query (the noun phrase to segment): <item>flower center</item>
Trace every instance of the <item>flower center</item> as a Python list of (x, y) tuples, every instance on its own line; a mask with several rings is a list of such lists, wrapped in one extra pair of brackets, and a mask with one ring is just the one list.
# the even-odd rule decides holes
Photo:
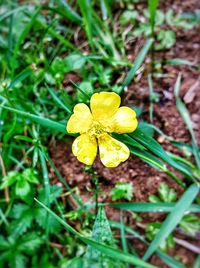
[(88, 132), (89, 132), (90, 135), (93, 135), (97, 137), (106, 132), (105, 129), (102, 124), (101, 124), (97, 121), (93, 121), (92, 125)]

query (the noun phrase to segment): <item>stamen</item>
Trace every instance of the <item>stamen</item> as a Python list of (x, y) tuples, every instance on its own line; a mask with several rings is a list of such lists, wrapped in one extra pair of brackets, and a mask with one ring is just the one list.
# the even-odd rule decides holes
[(89, 134), (91, 135), (95, 135), (93, 136), (97, 137), (106, 132), (104, 127), (97, 121), (94, 121), (91, 128), (90, 127)]

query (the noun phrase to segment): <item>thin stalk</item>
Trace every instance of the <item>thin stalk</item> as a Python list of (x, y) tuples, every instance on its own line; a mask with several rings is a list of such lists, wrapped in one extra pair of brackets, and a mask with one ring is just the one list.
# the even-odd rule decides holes
[[(2, 170), (2, 174), (4, 178), (6, 175), (7, 175), (3, 159), (1, 153), (0, 156), (0, 165)], [(9, 192), (9, 188), (7, 186), (4, 190), (5, 199), (8, 204), (10, 200)]]
[[(123, 210), (120, 210), (120, 219), (121, 229), (120, 227), (121, 235), (121, 239), (123, 250), (125, 253), (128, 253), (127, 239), (125, 231), (124, 221), (123, 216)], [(126, 268), (130, 268), (129, 264), (126, 264)]]
[(99, 188), (98, 177), (95, 171), (94, 172), (92, 175), (92, 177), (93, 183), (95, 187), (94, 191), (95, 197), (95, 213), (97, 217), (98, 209), (98, 202)]
[(149, 103), (150, 101), (149, 108), (149, 118), (151, 123), (153, 124), (153, 83), (151, 75), (149, 73), (148, 77), (149, 91)]
[[(42, 150), (39, 150), (39, 154), (41, 165), (43, 177), (44, 182), (45, 194), (45, 202), (48, 208), (49, 206), (50, 208), (50, 185), (48, 172), (46, 160), (45, 155), (45, 153), (42, 148)], [(47, 225), (46, 228), (46, 236), (48, 239), (49, 235), (49, 213), (47, 213), (46, 218)]]
[(87, 173), (91, 176), (92, 180), (92, 185), (94, 186), (94, 190), (93, 190), (95, 198), (95, 214), (97, 217), (99, 203), (98, 202), (99, 190), (99, 186), (98, 175), (94, 167), (95, 166), (85, 166), (85, 169), (84, 169), (86, 173)]

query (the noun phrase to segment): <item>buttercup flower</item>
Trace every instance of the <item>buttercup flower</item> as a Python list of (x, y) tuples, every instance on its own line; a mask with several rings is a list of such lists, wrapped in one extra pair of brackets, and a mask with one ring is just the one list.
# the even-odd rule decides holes
[(67, 133), (80, 133), (80, 136), (75, 139), (72, 146), (72, 151), (79, 161), (88, 165), (92, 165), (97, 155), (97, 145), (99, 148), (100, 158), (103, 164), (107, 167), (115, 167), (128, 159), (130, 152), (127, 146), (121, 142), (113, 138), (110, 133), (114, 132), (119, 134), (126, 133), (132, 133), (137, 127), (138, 123), (135, 112), (130, 108), (123, 106), (119, 108), (121, 100), (120, 96), (112, 92), (102, 92), (93, 94), (90, 101), (90, 109), (86, 104), (82, 103), (75, 105), (72, 116), (70, 118), (67, 124)]

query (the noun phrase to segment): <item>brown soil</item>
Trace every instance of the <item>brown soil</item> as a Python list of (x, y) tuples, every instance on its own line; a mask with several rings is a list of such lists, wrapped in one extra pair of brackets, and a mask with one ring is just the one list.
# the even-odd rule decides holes
[[(189, 66), (183, 66), (163, 65), (162, 76), (158, 78), (154, 78), (154, 90), (160, 94), (160, 101), (154, 105), (154, 124), (162, 130), (166, 134), (176, 140), (188, 143), (191, 142), (190, 136), (182, 119), (177, 110), (173, 93), (173, 88), (179, 72), (182, 74), (181, 96), (187, 107), (190, 113), (198, 144), (200, 145), (200, 72)], [(109, 194), (110, 191), (117, 182), (131, 182), (133, 185), (133, 197), (132, 202), (147, 202), (150, 195), (156, 193), (160, 183), (165, 182), (177, 191), (179, 196), (182, 194), (183, 190), (165, 174), (154, 169), (146, 164), (136, 157), (132, 156), (129, 160), (114, 169), (105, 168), (98, 159), (94, 163), (99, 176), (100, 184), (100, 188), (105, 192), (101, 196), (99, 201), (106, 202), (111, 201)], [(84, 201), (87, 201), (92, 194), (87, 190), (91, 188), (91, 180), (89, 175), (83, 172), (83, 165), (78, 162), (71, 152), (71, 146), (67, 145), (64, 141), (57, 141), (56, 146), (52, 149), (51, 156), (55, 164), (59, 170), (71, 187), (78, 187)], [(167, 51), (156, 53), (156, 59), (165, 59), (182, 58), (200, 64), (200, 26), (188, 31), (176, 29), (177, 41), (173, 48)], [(128, 105), (132, 104), (143, 107), (144, 112), (140, 120), (148, 120), (148, 109), (149, 105), (148, 86), (146, 71), (144, 70), (128, 88), (123, 97), (124, 104)], [(200, 3), (198, 0), (186, 1), (163, 1), (163, 9), (170, 6), (176, 11), (193, 11), (200, 8)], [(172, 250), (168, 253), (173, 256), (179, 256), (179, 259), (184, 263), (186, 267), (192, 267), (196, 255), (183, 247), (176, 245), (175, 249)], [(159, 221), (164, 219), (165, 215), (157, 213), (142, 213), (142, 224), (149, 222)], [(155, 136), (166, 150), (181, 155), (185, 153), (182, 152), (160, 136)], [(142, 39), (136, 41), (128, 52), (130, 54), (129, 58), (133, 60), (143, 42)], [(109, 219), (119, 221), (119, 211), (115, 209), (107, 208), (107, 215)], [(139, 253), (143, 253), (145, 249), (144, 245), (135, 239), (128, 240), (136, 249)], [(130, 226), (140, 231), (142, 231), (135, 221), (133, 220), (132, 215), (127, 213), (126, 222)], [(158, 267), (168, 268), (155, 254), (150, 261)], [(71, 74), (71, 79), (75, 82), (79, 80), (76, 75)], [(185, 238), (185, 240), (195, 243), (192, 239)], [(65, 77), (65, 83), (67, 83), (68, 77)], [(147, 57), (146, 62), (150, 62)], [(51, 171), (52, 178), (54, 177)]]

